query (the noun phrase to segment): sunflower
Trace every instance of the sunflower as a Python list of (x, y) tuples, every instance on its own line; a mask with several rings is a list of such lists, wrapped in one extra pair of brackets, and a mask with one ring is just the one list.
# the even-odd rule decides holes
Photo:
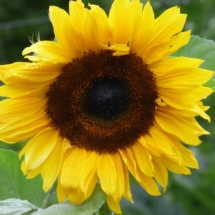
[(196, 122), (195, 117), (199, 115), (209, 121), (209, 116), (204, 112), (208, 109), (200, 100), (212, 93), (212, 89), (201, 86), (213, 76), (214, 72), (198, 68), (203, 61), (199, 59), (180, 57), (174, 57), (173, 53), (188, 42), (190, 38), (190, 31), (181, 32), (185, 23), (186, 15), (180, 13), (179, 7), (172, 7), (155, 19), (152, 7), (149, 2), (143, 6), (140, 0), (114, 0), (108, 17), (100, 7), (92, 4), (86, 9), (81, 0), (69, 1), (69, 14), (54, 5), (50, 7), (49, 14), (53, 27), (56, 41), (39, 41), (24, 49), (23, 55), (32, 62), (19, 62), (0, 67), (0, 78), (6, 84), (0, 87), (0, 95), (8, 98), (0, 102), (1, 109), (0, 116), (0, 140), (12, 144), (16, 142), (28, 139), (27, 143), (18, 156), (24, 158), (21, 167), (27, 178), (32, 178), (41, 173), (43, 180), (43, 190), (48, 191), (58, 177), (57, 193), (59, 201), (64, 201), (67, 197), (73, 204), (80, 204), (89, 197), (99, 180), (102, 189), (107, 195), (107, 203), (111, 209), (117, 213), (121, 213), (119, 202), (123, 196), (132, 203), (132, 198), (129, 182), (129, 173), (131, 173), (140, 185), (151, 195), (160, 196), (159, 183), (165, 192), (168, 179), (168, 170), (180, 174), (190, 174), (190, 168), (198, 168), (198, 164), (191, 150), (183, 145), (195, 146), (201, 143), (199, 137), (204, 134), (209, 134)]

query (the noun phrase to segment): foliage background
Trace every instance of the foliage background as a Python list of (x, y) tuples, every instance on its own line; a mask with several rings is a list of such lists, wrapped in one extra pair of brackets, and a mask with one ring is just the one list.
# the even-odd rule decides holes
[[(199, 215), (206, 214), (211, 215), (215, 214), (215, 175), (214, 171), (215, 167), (215, 147), (214, 143), (215, 137), (215, 92), (214, 94), (205, 100), (205, 104), (212, 106), (208, 112), (211, 117), (212, 122), (210, 124), (200, 119), (198, 119), (205, 129), (212, 133), (211, 135), (202, 137), (203, 144), (197, 147), (192, 149), (199, 161), (200, 166), (200, 170), (192, 170), (192, 176), (186, 176), (171, 174), (170, 175), (167, 191), (161, 197), (151, 197), (131, 178), (134, 205), (122, 200), (123, 215), (128, 215), (132, 214), (139, 215)], [(0, 0), (0, 64), (11, 63), (15, 61), (25, 61), (21, 55), (22, 50), (26, 47), (30, 45), (29, 38), (33, 38), (36, 42), (38, 31), (42, 40), (53, 40), (54, 37), (52, 27), (48, 18), (48, 11), (49, 5), (55, 5), (67, 10), (69, 0), (40, 0), (34, 1), (22, 0), (16, 1)], [(176, 5), (180, 6), (182, 13), (188, 14), (187, 23), (184, 29), (191, 29), (193, 34), (210, 39), (215, 40), (215, 15), (214, 11), (215, 5), (215, 1), (209, 0), (150, 0), (155, 9), (156, 17), (166, 9)], [(97, 4), (104, 8), (107, 13), (113, 0), (90, 0), (90, 4)], [(24, 143), (13, 145), (7, 145), (0, 142), (0, 148), (11, 148), (18, 152)], [(56, 200), (52, 195), (48, 204), (53, 204)], [(87, 0), (83, 1), (87, 4)]]

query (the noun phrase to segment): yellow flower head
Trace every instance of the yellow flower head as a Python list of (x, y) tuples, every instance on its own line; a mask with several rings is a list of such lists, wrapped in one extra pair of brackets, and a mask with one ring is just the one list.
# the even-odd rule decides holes
[(54, 5), (50, 7), (49, 14), (54, 30), (56, 41), (38, 41), (23, 51), (23, 55), (31, 61), (30, 63), (20, 62), (0, 67), (0, 78), (6, 84), (0, 87), (0, 95), (8, 97), (0, 103), (1, 108), (0, 117), (0, 140), (9, 143), (14, 143), (22, 140), (29, 139), (27, 144), (20, 153), (20, 157), (25, 156), (22, 165), (22, 169), (29, 179), (41, 173), (44, 183), (44, 190), (48, 191), (58, 177), (57, 193), (59, 201), (63, 201), (68, 197), (71, 203), (80, 204), (90, 196), (99, 179), (102, 190), (108, 195), (107, 202), (110, 208), (117, 213), (121, 212), (119, 203), (123, 195), (127, 200), (132, 201), (129, 183), (129, 172), (150, 195), (160, 195), (157, 183), (161, 185), (165, 191), (168, 178), (167, 170), (182, 174), (190, 174), (189, 168), (198, 168), (198, 164), (191, 150), (187, 149), (184, 144), (195, 146), (200, 144), (199, 135), (208, 134), (195, 120), (195, 116), (199, 115), (205, 119), (209, 120), (209, 116), (205, 112), (208, 108), (204, 106), (200, 100), (212, 93), (211, 89), (201, 86), (213, 76), (214, 72), (198, 68), (203, 61), (199, 59), (169, 56), (188, 42), (190, 38), (190, 31), (182, 32), (186, 17), (177, 6), (169, 9), (155, 20), (153, 11), (149, 2), (143, 6), (140, 0), (114, 0), (108, 17), (101, 8), (95, 5), (89, 5), (89, 9), (85, 7), (81, 0), (69, 2), (69, 14)]

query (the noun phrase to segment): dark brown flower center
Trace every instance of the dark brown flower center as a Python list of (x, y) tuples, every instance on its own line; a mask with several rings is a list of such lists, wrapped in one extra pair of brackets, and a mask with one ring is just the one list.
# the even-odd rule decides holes
[(83, 57), (75, 59), (62, 68), (62, 73), (51, 86), (47, 94), (48, 100), (46, 112), (52, 122), (52, 126), (60, 130), (60, 135), (70, 140), (71, 144), (88, 150), (92, 150), (100, 153), (107, 152), (111, 153), (120, 148), (128, 147), (135, 143), (141, 136), (147, 133), (153, 124), (156, 105), (157, 91), (155, 80), (152, 73), (143, 62), (141, 58), (133, 54), (121, 56), (113, 56), (111, 51), (102, 51), (98, 53), (92, 52), (86, 53)]

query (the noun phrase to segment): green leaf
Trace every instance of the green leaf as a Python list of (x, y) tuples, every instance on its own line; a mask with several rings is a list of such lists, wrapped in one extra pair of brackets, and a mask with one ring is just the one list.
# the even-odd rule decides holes
[(210, 70), (215, 71), (215, 43), (214, 41), (203, 38), (201, 38), (198, 36), (194, 36), (192, 35), (190, 40), (188, 44), (177, 51), (178, 52), (173, 53), (173, 56), (182, 56), (201, 59), (205, 61), (201, 66), (202, 68)]
[(67, 201), (63, 203), (54, 205), (48, 208), (34, 213), (33, 215), (57, 215), (61, 214), (66, 215), (91, 215), (97, 211), (105, 202), (106, 198), (106, 196), (102, 191), (99, 185), (97, 185), (93, 192), (93, 193), (89, 199), (82, 204), (80, 205), (73, 205), (71, 204)]
[(97, 211), (96, 215), (114, 215), (114, 212), (111, 211), (106, 202), (105, 204), (103, 204), (101, 208)]
[(45, 193), (42, 189), (42, 180), (40, 176), (35, 177), (37, 178), (31, 179), (26, 179), (21, 170), (21, 162), (18, 158), (18, 154), (12, 151), (0, 149), (0, 200), (4, 200), (10, 198), (15, 198), (25, 200), (27, 200), (33, 204), (39, 207), (45, 207), (46, 204), (49, 196), (49, 193)]
[(23, 200), (11, 198), (12, 199), (3, 200), (5, 201), (0, 201), (0, 214), (9, 215), (30, 215), (34, 212), (40, 210), (40, 209), (35, 206), (31, 204), (28, 201), (24, 200), (23, 202)]
[(213, 79), (209, 80), (206, 84), (203, 85), (210, 88), (214, 90), (215, 90), (215, 80)]

